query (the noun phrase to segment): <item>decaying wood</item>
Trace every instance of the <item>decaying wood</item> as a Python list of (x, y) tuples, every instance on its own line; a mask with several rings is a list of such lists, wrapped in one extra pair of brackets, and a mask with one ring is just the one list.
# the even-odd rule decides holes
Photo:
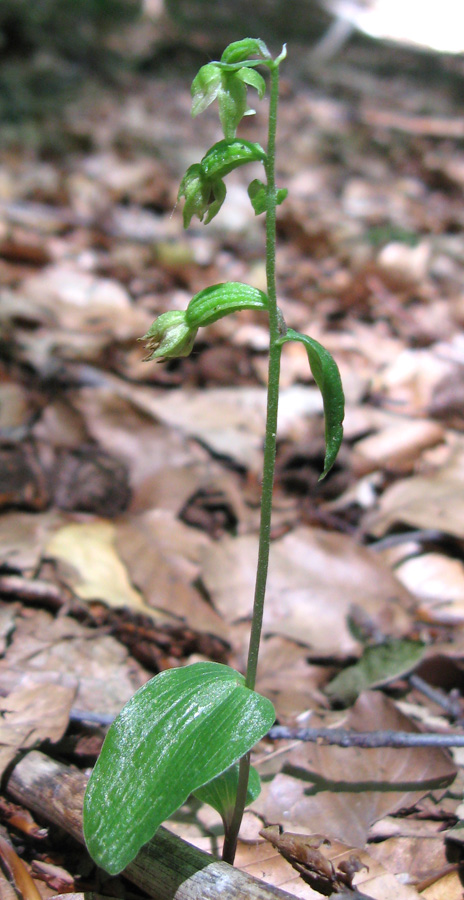
[(119, 900), (119, 898), (114, 897), (107, 895), (103, 895), (98, 893), (85, 891), (85, 893), (79, 892), (68, 893), (62, 894), (57, 894), (53, 896), (52, 900)]
[[(142, 849), (136, 859), (125, 871), (125, 876), (155, 900), (218, 900), (219, 895), (222, 900), (295, 900), (293, 895), (260, 881), (237, 868), (217, 860), (161, 827), (153, 840)], [(37, 751), (32, 751), (17, 764), (8, 780), (7, 790), (14, 799), (29, 808), (38, 816), (57, 825), (83, 844), (82, 815), (83, 800), (87, 779), (81, 771), (57, 762)], [(351, 890), (337, 894), (337, 900), (364, 900), (363, 895)], [(82, 895), (75, 894), (76, 900)], [(95, 893), (94, 900), (99, 900)]]
[[(161, 827), (154, 839), (141, 850), (137, 858), (125, 871), (125, 875), (135, 884), (146, 891), (153, 900), (217, 900), (220, 894), (221, 900), (292, 900), (292, 895), (266, 884), (239, 870), (206, 854)], [(83, 843), (82, 820), (82, 809), (86, 780), (82, 772), (54, 761), (38, 751), (33, 751), (16, 765), (8, 781), (7, 789), (12, 797), (29, 808), (38, 816), (61, 827), (79, 841)], [(354, 898), (351, 891), (346, 897)]]

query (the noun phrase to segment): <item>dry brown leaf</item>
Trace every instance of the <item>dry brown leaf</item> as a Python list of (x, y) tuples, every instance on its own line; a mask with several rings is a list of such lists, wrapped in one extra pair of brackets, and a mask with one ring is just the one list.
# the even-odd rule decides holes
[(11, 569), (18, 570), (26, 574), (33, 574), (38, 567), (43, 551), (44, 546), (51, 535), (65, 520), (61, 514), (54, 511), (33, 514), (13, 511), (2, 514), (0, 518), (0, 565), (6, 566)]
[[(367, 852), (356, 849), (349, 845), (333, 840), (329, 846), (321, 844), (319, 848), (322, 855), (336, 867), (343, 863), (354, 853), (362, 865), (367, 867), (355, 875), (355, 886), (362, 894), (375, 900), (415, 900), (420, 897), (414, 887), (402, 883)], [(322, 894), (315, 891), (298, 876), (296, 872), (278, 851), (265, 841), (249, 843), (239, 842), (237, 851), (236, 864), (249, 874), (261, 879), (305, 900), (320, 900)], [(311, 834), (310, 837), (324, 837)]]
[(407, 873), (409, 879), (415, 882), (422, 882), (440, 871), (447, 865), (443, 833), (437, 833), (438, 824), (421, 821), (415, 823), (416, 833), (420, 833), (420, 836), (409, 836), (401, 833), (401, 820), (398, 820), (399, 836), (373, 843), (369, 847), (369, 854), (382, 864), (392, 874), (403, 876)]
[(69, 891), (75, 886), (75, 878), (65, 869), (61, 866), (52, 863), (45, 860), (39, 860), (37, 859), (32, 861), (31, 868), (35, 878), (46, 884), (49, 889), (60, 890), (65, 890), (67, 887)]
[(133, 305), (127, 293), (120, 283), (114, 280), (98, 277), (68, 263), (60, 263), (50, 266), (24, 280), (22, 287), (22, 297), (30, 301), (35, 316), (52, 326), (57, 326), (71, 337), (76, 332), (82, 331), (88, 334), (106, 332), (109, 339), (135, 339), (146, 331), (150, 323), (150, 318), (146, 311)]
[(387, 366), (373, 379), (372, 388), (374, 395), (381, 397), (383, 406), (396, 412), (400, 409), (403, 415), (426, 415), (438, 384), (452, 375), (453, 371), (452, 364), (432, 349), (406, 349), (395, 358), (394, 362)]
[(304, 900), (321, 900), (321, 894), (315, 891), (300, 878), (298, 874), (284, 858), (265, 840), (248, 844), (239, 841), (235, 864), (250, 875)]
[(68, 616), (54, 617), (42, 610), (32, 610), (24, 617), (18, 617), (14, 634), (5, 656), (0, 662), (0, 692), (4, 693), (29, 688), (43, 689), (48, 684), (63, 685), (77, 691), (74, 705), (81, 710), (117, 714), (134, 693), (151, 676), (128, 653), (127, 649), (113, 637), (84, 626)]
[(380, 499), (377, 509), (367, 514), (362, 525), (365, 529), (378, 536), (382, 535), (395, 524), (404, 523), (414, 528), (437, 529), (460, 538), (464, 538), (464, 504), (456, 501), (464, 493), (464, 440), (460, 437), (454, 439), (450, 457), (447, 463), (429, 475), (420, 475), (398, 481), (386, 490)]
[(276, 716), (281, 724), (297, 725), (297, 719), (305, 710), (313, 710), (327, 705), (327, 698), (322, 692), (322, 687), (330, 678), (330, 670), (325, 666), (312, 665), (307, 662), (308, 650), (295, 642), (279, 636), (272, 636), (262, 641), (260, 652), (256, 690), (271, 700), (276, 710)]
[(167, 460), (172, 467), (192, 464), (192, 453), (183, 437), (174, 430), (153, 421), (153, 415), (138, 407), (130, 396), (139, 389), (129, 384), (124, 384), (124, 394), (120, 393), (120, 380), (108, 378), (105, 374), (105, 385), (83, 389), (73, 395), (72, 403), (84, 420), (90, 435), (101, 447), (125, 462), (129, 468), (131, 486), (135, 492), (138, 507), (142, 506), (144, 486), (148, 479), (165, 467)]
[(425, 420), (412, 420), (398, 419), (395, 425), (359, 441), (355, 445), (351, 462), (355, 474), (362, 475), (377, 469), (385, 469), (390, 472), (399, 473), (406, 473), (412, 471), (423, 450), (433, 446), (442, 441), (445, 433), (443, 427), (437, 423)]
[(10, 762), (15, 758), (17, 751), (33, 747), (47, 739), (53, 743), (62, 737), (68, 725), (69, 713), (75, 697), (75, 689), (57, 684), (47, 684), (30, 688), (20, 688), (0, 700), (0, 769), (2, 773)]
[(159, 621), (166, 621), (166, 616), (157, 615), (154, 610), (148, 607), (141, 594), (131, 584), (127, 570), (116, 550), (116, 530), (114, 525), (107, 521), (100, 520), (88, 522), (72, 522), (57, 530), (45, 546), (45, 556), (59, 563), (62, 575), (77, 596), (86, 601), (101, 601), (115, 608), (127, 607), (136, 612), (148, 614)]
[(165, 619), (176, 617), (198, 631), (213, 634), (227, 640), (227, 627), (219, 615), (200, 595), (193, 585), (199, 574), (200, 569), (198, 561), (202, 550), (209, 545), (209, 539), (202, 531), (187, 527), (171, 513), (164, 510), (153, 510), (147, 513), (116, 523), (115, 547), (129, 574), (132, 583), (136, 585), (155, 616), (161, 613)]
[(353, 889), (353, 878), (356, 873), (365, 867), (360, 861), (359, 856), (353, 854), (345, 860), (336, 868), (319, 848), (330, 843), (323, 835), (308, 835), (282, 831), (278, 825), (272, 825), (261, 830), (260, 835), (272, 844), (278, 851), (293, 867), (307, 883), (320, 893), (328, 896), (346, 888)]
[(22, 900), (42, 900), (41, 896), (29, 872), (24, 863), (16, 853), (7, 837), (0, 834), (0, 857), (2, 862), (2, 866), (9, 876)]
[(425, 900), (462, 900), (462, 883), (457, 870), (446, 874), (433, 884), (423, 890), (420, 895)]
[[(121, 396), (127, 396), (140, 409), (167, 425), (198, 441), (219, 456), (233, 459), (239, 464), (254, 471), (261, 471), (265, 419), (266, 397), (264, 389), (251, 387), (233, 388), (212, 388), (207, 391), (195, 390), (161, 393), (120, 382), (116, 387)], [(302, 427), (305, 416), (319, 414), (322, 410), (322, 402), (319, 391), (314, 388), (294, 386), (281, 392), (279, 403), (279, 437), (288, 436), (295, 425)]]
[(18, 900), (18, 895), (14, 889), (12, 885), (0, 871), (0, 895), (3, 900)]
[(460, 560), (451, 558), (439, 553), (425, 553), (407, 559), (395, 568), (395, 573), (400, 580), (420, 601), (418, 613), (426, 616), (428, 621), (439, 622), (445, 624), (455, 624), (464, 622), (464, 567)]
[[(286, 830), (301, 831), (302, 827), (348, 843), (361, 848), (365, 843), (370, 825), (391, 812), (414, 804), (435, 785), (450, 783), (456, 771), (447, 753), (439, 749), (424, 748), (380, 749), (343, 748), (301, 743), (288, 750), (280, 772), (270, 783), (264, 783), (261, 795), (251, 807), (269, 822), (282, 824)], [(398, 711), (393, 703), (378, 692), (364, 692), (348, 714), (344, 726), (359, 731), (382, 729), (417, 731), (413, 722)]]
[[(386, 634), (400, 634), (408, 629), (409, 619), (405, 610), (412, 605), (412, 598), (381, 560), (348, 536), (305, 527), (301, 527), (272, 544), (267, 597), (264, 618), (264, 633), (284, 636), (307, 646), (318, 656), (342, 657), (359, 652), (359, 645), (348, 630), (347, 619), (353, 604), (360, 605)], [(250, 616), (251, 612), (257, 554), (257, 538), (250, 535), (236, 538), (226, 537), (206, 548), (203, 559), (202, 576), (215, 606), (226, 620), (232, 623)]]

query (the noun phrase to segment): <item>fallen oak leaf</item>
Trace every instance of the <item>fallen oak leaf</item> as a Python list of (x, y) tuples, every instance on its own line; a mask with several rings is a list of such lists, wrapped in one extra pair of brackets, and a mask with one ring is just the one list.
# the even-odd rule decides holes
[(323, 836), (286, 832), (278, 825), (272, 825), (261, 830), (260, 835), (270, 842), (292, 866), (312, 889), (326, 896), (343, 891), (347, 887), (353, 889), (353, 878), (357, 871), (368, 867), (360, 862), (359, 858), (354, 854), (340, 863), (336, 870), (331, 862), (317, 849), (322, 845), (330, 846), (330, 841)]

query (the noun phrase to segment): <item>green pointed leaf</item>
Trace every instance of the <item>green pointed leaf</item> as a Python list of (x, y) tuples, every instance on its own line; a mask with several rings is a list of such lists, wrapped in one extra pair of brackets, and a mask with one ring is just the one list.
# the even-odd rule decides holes
[[(230, 825), (234, 811), (239, 777), (239, 764), (236, 763), (216, 778), (194, 792), (194, 796), (202, 802), (209, 804), (221, 815), (226, 830)], [(249, 805), (259, 796), (261, 789), (260, 777), (256, 769), (251, 765), (250, 769), (245, 806)]]
[(249, 57), (254, 55), (264, 59), (271, 59), (271, 55), (265, 43), (260, 39), (255, 39), (247, 38), (242, 40), (233, 42), (226, 47), (221, 57), (221, 62), (229, 64), (245, 61)]
[(255, 88), (258, 93), (259, 99), (263, 99), (266, 88), (266, 84), (264, 79), (256, 69), (244, 67), (237, 72), (237, 77), (246, 84)]
[(263, 213), (266, 211), (267, 197), (266, 186), (259, 179), (255, 179), (248, 185), (248, 194), (256, 216)]
[(244, 283), (236, 282), (230, 282), (216, 284), (202, 290), (193, 297), (188, 306), (185, 315), (185, 319), (188, 327), (195, 329), (209, 325), (226, 315), (245, 309), (251, 309), (268, 310), (268, 299), (266, 294), (258, 289)]
[[(248, 188), (248, 194), (256, 215), (266, 212), (267, 204), (267, 194), (266, 187), (259, 179), (255, 179), (250, 184)], [(280, 205), (284, 201), (288, 194), (288, 190), (285, 188), (276, 190), (276, 205)]]
[(206, 662), (162, 672), (142, 687), (126, 705), (109, 730), (88, 786), (84, 803), (84, 835), (91, 857), (112, 875), (122, 871), (134, 858), (142, 846), (153, 837), (160, 824), (184, 803), (189, 795), (227, 769), (253, 747), (266, 733), (274, 722), (275, 714), (270, 701), (246, 687), (243, 676), (226, 666), (217, 663)]
[(192, 102), (192, 116), (195, 117), (205, 110), (216, 98), (222, 82), (222, 74), (220, 69), (216, 64), (212, 63), (204, 66), (200, 69), (191, 86)]
[(233, 139), (225, 139), (218, 142), (211, 147), (202, 159), (200, 164), (206, 179), (211, 180), (219, 178), (222, 179), (234, 169), (249, 162), (253, 162), (258, 161), (263, 163), (266, 159), (266, 153), (259, 143), (253, 143), (245, 140)]
[(292, 329), (288, 329), (287, 334), (280, 339), (281, 344), (290, 341), (297, 341), (303, 343), (306, 349), (312, 374), (322, 395), (325, 420), (325, 435), (326, 451), (323, 472), (319, 480), (325, 477), (333, 465), (337, 455), (343, 438), (344, 396), (339, 370), (331, 354), (319, 343), (313, 339)]
[(335, 698), (348, 705), (354, 702), (363, 690), (380, 686), (405, 675), (415, 668), (423, 657), (426, 647), (422, 642), (405, 639), (392, 639), (376, 646), (366, 647), (359, 661), (355, 664), (345, 669), (339, 674), (326, 686), (325, 691), (331, 698)]

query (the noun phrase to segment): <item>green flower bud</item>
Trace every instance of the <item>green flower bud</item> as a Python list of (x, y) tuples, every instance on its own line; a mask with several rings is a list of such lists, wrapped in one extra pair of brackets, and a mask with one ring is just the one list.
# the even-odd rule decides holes
[(143, 359), (146, 361), (154, 359), (184, 357), (190, 355), (198, 329), (188, 324), (185, 311), (169, 311), (161, 315), (155, 320), (147, 333), (141, 340), (145, 340), (149, 354)]
[[(225, 138), (234, 139), (237, 127), (243, 116), (255, 112), (247, 108), (247, 85), (255, 88), (260, 98), (264, 97), (265, 83), (261, 75), (253, 69), (249, 69), (246, 64), (242, 68), (238, 62), (237, 67), (230, 67), (223, 62), (212, 62), (202, 67), (199, 71), (192, 84), (192, 115), (195, 117), (205, 110), (214, 100), (218, 99), (219, 115)], [(249, 64), (253, 66), (259, 62), (250, 60)], [(252, 41), (253, 46), (258, 42)]]
[(226, 188), (221, 178), (207, 178), (201, 164), (193, 164), (187, 171), (182, 181), (179, 189), (178, 198), (185, 197), (185, 202), (183, 212), (184, 229), (188, 227), (194, 215), (207, 224), (218, 213), (224, 201), (226, 194)]

